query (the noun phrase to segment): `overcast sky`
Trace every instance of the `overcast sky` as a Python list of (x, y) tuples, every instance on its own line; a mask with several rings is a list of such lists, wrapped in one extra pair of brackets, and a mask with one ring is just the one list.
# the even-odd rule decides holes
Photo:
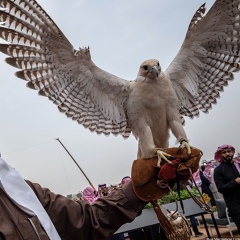
[[(59, 138), (83, 169), (95, 186), (99, 183), (116, 184), (124, 177), (131, 174), (132, 161), (136, 158), (137, 142), (133, 136), (126, 140), (121, 137), (98, 135), (79, 125), (58, 111), (57, 107), (46, 98), (38, 96), (37, 92), (25, 87), (25, 82), (14, 76), (15, 69), (7, 65), (4, 61), (4, 55), (0, 54), (1, 85), (0, 90), (0, 149), (2, 156), (7, 162), (18, 170), (24, 178), (39, 183), (57, 193), (65, 194), (78, 192), (88, 186), (88, 183), (66, 152), (55, 138)], [(86, 46), (90, 46), (92, 58), (96, 65), (113, 74), (128, 80), (135, 79), (140, 65), (144, 60), (151, 58), (158, 58), (164, 71), (177, 53), (182, 43), (189, 23), (194, 13), (205, 1), (199, 0), (120, 0), (50, 0), (39, 0), (39, 2), (56, 23), (75, 48)], [(204, 154), (202, 159), (211, 160), (217, 146), (226, 143), (232, 144), (240, 151), (239, 119), (240, 115), (239, 100), (240, 85), (239, 73), (222, 94), (218, 102), (208, 114), (201, 114), (200, 118), (190, 120), (186, 118), (185, 129), (192, 145), (201, 149)], [(171, 136), (170, 147), (176, 146), (175, 139)], [(213, 0), (207, 0), (207, 10), (211, 7)]]

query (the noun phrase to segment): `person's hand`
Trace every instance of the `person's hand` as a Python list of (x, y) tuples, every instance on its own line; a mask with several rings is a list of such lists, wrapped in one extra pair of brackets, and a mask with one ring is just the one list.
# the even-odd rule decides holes
[(234, 180), (239, 184), (240, 184), (240, 177), (238, 177)]

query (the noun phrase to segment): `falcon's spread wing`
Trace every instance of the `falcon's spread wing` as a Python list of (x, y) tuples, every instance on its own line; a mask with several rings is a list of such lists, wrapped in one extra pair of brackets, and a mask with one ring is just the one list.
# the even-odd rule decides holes
[(11, 44), (0, 44), (0, 51), (10, 56), (6, 60), (7, 63), (22, 70), (16, 73), (17, 77), (21, 78), (28, 81), (27, 86), (34, 89), (38, 90), (40, 95), (46, 96), (57, 105), (60, 111), (65, 113), (69, 117), (93, 131), (106, 134), (120, 134), (125, 137), (129, 137), (130, 131), (127, 127), (127, 120), (125, 112), (125, 104), (131, 89), (131, 82), (126, 81), (100, 69), (91, 60), (90, 52), (88, 48), (82, 49), (76, 51), (54, 22), (38, 4), (35, 0), (0, 0), (0, 37)]
[(181, 107), (180, 113), (184, 115), (192, 118), (199, 115), (199, 110), (207, 113), (220, 96), (220, 92), (224, 90), (224, 86), (228, 86), (228, 81), (233, 79), (233, 73), (239, 70), (239, 56), (240, 42), (239, 38), (240, 32), (239, 0), (217, 0), (206, 15), (204, 17), (205, 9), (205, 4), (201, 6), (195, 14), (189, 26), (187, 34), (182, 46), (178, 54), (165, 72), (169, 77), (180, 101)]

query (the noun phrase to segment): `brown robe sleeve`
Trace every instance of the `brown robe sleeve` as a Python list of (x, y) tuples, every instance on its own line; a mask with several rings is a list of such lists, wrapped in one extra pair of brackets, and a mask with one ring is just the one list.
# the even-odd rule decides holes
[(64, 196), (52, 193), (49, 189), (43, 188), (38, 184), (26, 181), (33, 190), (50, 217), (58, 232), (62, 240), (102, 240), (109, 239), (118, 228), (125, 223), (133, 221), (137, 215), (143, 208), (146, 203), (137, 198), (133, 191), (131, 182), (127, 183), (121, 188), (116, 189), (108, 196), (97, 200), (91, 205), (86, 201), (82, 200), (76, 201), (71, 200)]

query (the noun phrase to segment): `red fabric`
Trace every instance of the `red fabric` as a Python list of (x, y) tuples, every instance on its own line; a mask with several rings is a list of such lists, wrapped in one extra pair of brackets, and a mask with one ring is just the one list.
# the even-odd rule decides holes
[(177, 166), (181, 163), (181, 160), (179, 159), (175, 159), (171, 161), (173, 164), (174, 165), (167, 163), (165, 163), (162, 165), (158, 174), (158, 178), (162, 180), (166, 180), (175, 179), (176, 177), (176, 170)]

